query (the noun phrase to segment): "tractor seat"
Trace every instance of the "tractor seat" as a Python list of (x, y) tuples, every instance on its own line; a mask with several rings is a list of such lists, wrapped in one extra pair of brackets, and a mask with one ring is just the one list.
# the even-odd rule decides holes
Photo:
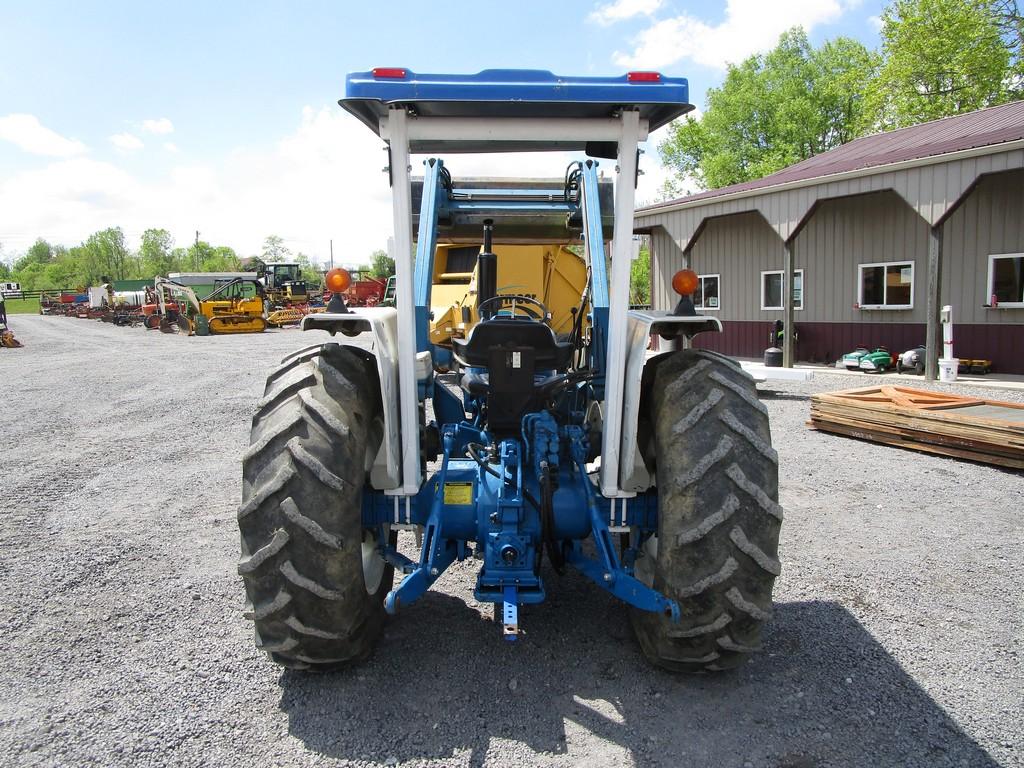
[(534, 370), (564, 372), (572, 359), (573, 347), (570, 343), (559, 341), (550, 327), (538, 321), (498, 317), (481, 322), (474, 326), (466, 339), (453, 338), (453, 354), (462, 366), (485, 368), (490, 366), (492, 350), (503, 349), (528, 349), (532, 351)]

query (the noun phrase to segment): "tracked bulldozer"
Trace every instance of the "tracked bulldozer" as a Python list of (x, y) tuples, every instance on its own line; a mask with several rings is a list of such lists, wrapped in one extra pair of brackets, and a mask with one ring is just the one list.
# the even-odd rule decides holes
[[(159, 320), (146, 321), (159, 327), (162, 332), (192, 335), (254, 333), (263, 332), (268, 326), (264, 288), (258, 280), (244, 278), (235, 278), (218, 287), (207, 298), (199, 299), (192, 288), (159, 276), (154, 283), (159, 306)], [(168, 297), (174, 297), (173, 307)]]

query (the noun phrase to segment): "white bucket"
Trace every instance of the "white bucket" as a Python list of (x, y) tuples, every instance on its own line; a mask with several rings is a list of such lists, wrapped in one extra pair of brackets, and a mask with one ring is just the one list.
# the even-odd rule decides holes
[(950, 359), (938, 359), (939, 375), (939, 380), (943, 382), (955, 382), (957, 379), (957, 373), (959, 361), (955, 358)]

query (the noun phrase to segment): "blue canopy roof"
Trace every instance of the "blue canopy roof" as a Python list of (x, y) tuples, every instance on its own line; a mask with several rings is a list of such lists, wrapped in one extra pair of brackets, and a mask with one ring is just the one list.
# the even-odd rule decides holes
[(672, 78), (648, 72), (611, 77), (564, 77), (542, 70), (490, 69), (471, 75), (441, 74), (421, 74), (402, 68), (380, 68), (372, 71), (351, 73), (346, 77), (346, 94), (338, 103), (378, 134), (380, 121), (391, 104), (407, 104), (421, 117), (517, 117), (582, 118), (608, 117), (623, 107), (636, 107), (652, 131), (693, 109), (688, 102), (688, 81), (684, 78)]

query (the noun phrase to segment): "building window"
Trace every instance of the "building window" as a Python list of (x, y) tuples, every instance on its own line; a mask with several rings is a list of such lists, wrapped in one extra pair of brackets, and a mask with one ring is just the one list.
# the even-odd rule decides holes
[(1024, 307), (1024, 254), (999, 254), (989, 256), (988, 285), (988, 293), (985, 303), (995, 307)]
[[(761, 310), (783, 310), (783, 292), (784, 270), (779, 270), (761, 272)], [(794, 310), (803, 310), (803, 269), (796, 269), (794, 273), (794, 284), (793, 288)]]
[(859, 289), (858, 308), (863, 309), (913, 309), (913, 288), (914, 266), (913, 262), (859, 264)]
[(719, 292), (719, 274), (713, 274), (711, 275), (698, 275), (698, 286), (693, 296), (694, 305), (696, 309), (707, 310), (716, 310), (720, 309)]

